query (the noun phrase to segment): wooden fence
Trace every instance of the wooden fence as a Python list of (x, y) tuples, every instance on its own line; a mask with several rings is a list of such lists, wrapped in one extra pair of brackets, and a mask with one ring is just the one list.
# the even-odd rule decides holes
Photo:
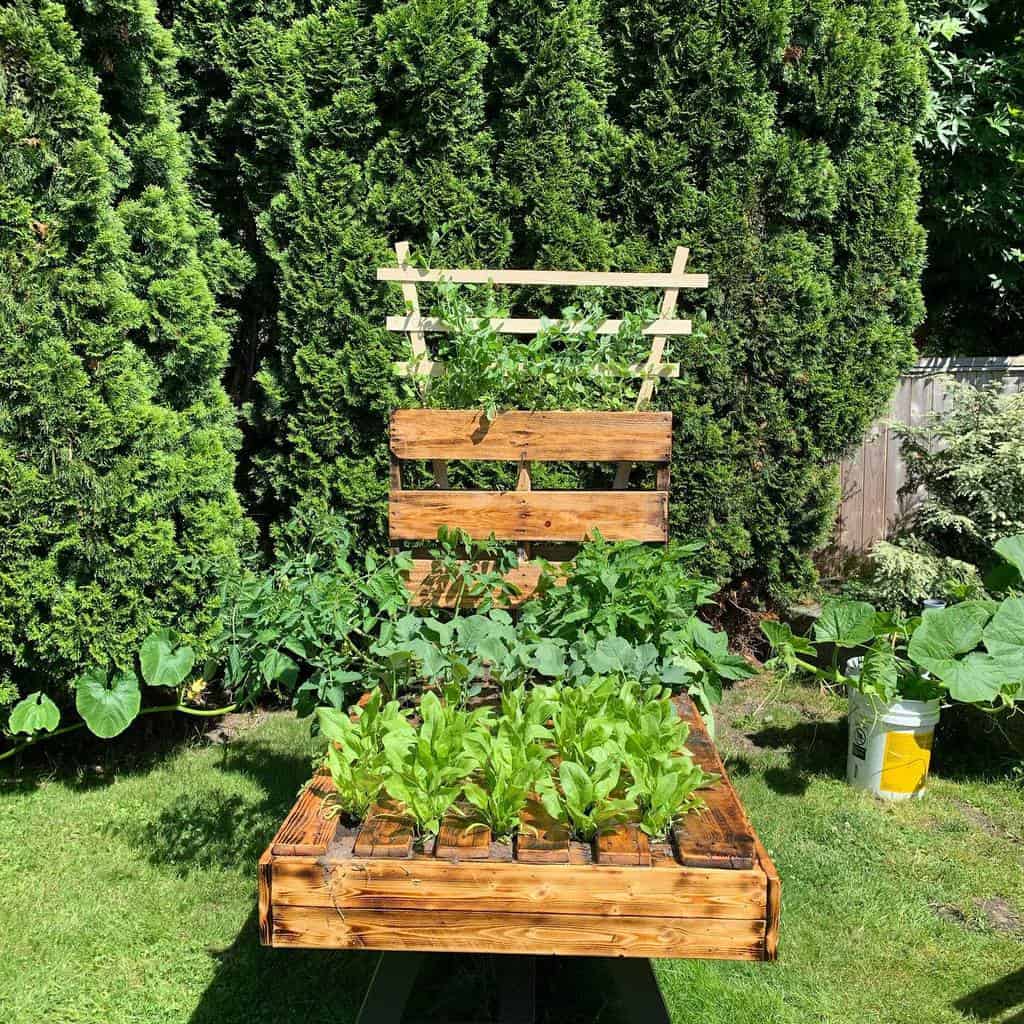
[(1011, 357), (928, 358), (921, 360), (901, 378), (887, 414), (874, 423), (857, 451), (841, 464), (842, 497), (837, 527), (836, 544), (841, 554), (856, 555), (867, 551), (875, 542), (888, 537), (913, 506), (898, 494), (907, 477), (893, 425), (899, 423), (918, 424), (929, 411), (945, 409), (947, 398), (943, 378), (948, 377), (978, 386), (1002, 379), (1006, 391), (1024, 391), (1024, 356)]

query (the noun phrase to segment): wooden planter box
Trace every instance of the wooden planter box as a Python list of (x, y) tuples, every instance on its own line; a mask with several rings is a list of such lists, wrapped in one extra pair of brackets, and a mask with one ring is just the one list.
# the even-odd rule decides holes
[(752, 829), (705, 728), (688, 697), (680, 697), (676, 706), (692, 727), (688, 747), (701, 767), (722, 777), (704, 793), (707, 809), (687, 815), (668, 843), (651, 843), (637, 830), (626, 825), (590, 844), (571, 842), (550, 822), (531, 818), (534, 829), (521, 833), (514, 847), (493, 843), (486, 830), (467, 833), (458, 819), (447, 821), (429, 850), (415, 851), (409, 824), (394, 815), (370, 817), (355, 831), (321, 817), (321, 800), (332, 784), (328, 776), (318, 776), (301, 796), (259, 862), (259, 919), (262, 944), (279, 947), (643, 957), (683, 957), (766, 960), (775, 958), (780, 910), (780, 884), (774, 865)]

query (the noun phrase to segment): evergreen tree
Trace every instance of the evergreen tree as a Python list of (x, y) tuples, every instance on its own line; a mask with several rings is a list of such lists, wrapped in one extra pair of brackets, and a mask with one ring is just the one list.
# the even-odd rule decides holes
[(243, 521), (233, 485), (231, 416), (219, 384), (227, 344), (196, 247), (203, 228), (190, 224), (183, 155), (171, 108), (152, 76), (153, 65), (172, 56), (150, 10), (124, 7), (105, 30), (153, 43), (153, 59), (140, 49), (109, 96), (102, 96), (89, 59), (116, 67), (119, 59), (100, 47), (90, 54), (59, 4), (19, 2), (0, 11), (0, 310), (0, 391), (0, 460), (5, 486), (0, 492), (0, 665), (23, 688), (66, 683), (85, 665), (127, 662), (153, 624), (170, 621), (200, 643), (216, 613), (216, 579), (237, 564)]
[[(373, 269), (401, 237), (435, 265), (466, 264), (667, 269), (677, 244), (691, 247), (691, 269), (711, 274), (708, 293), (684, 295), (679, 315), (695, 314), (695, 335), (670, 342), (669, 357), (684, 363), (684, 378), (659, 385), (656, 401), (676, 414), (673, 530), (708, 540), (708, 567), (777, 590), (807, 581), (810, 553), (830, 527), (836, 499), (834, 464), (882, 409), (923, 313), (918, 286), (924, 238), (915, 221), (919, 175), (911, 148), (925, 101), (925, 61), (902, 0), (702, 0), (681, 6), (660, 0), (520, 0), (488, 5), (482, 0), (389, 0), (366, 7), (347, 2), (308, 7), (190, 1), (166, 15), (188, 54), (182, 88), (214, 204), (262, 267), (257, 359), (235, 357), (258, 371), (253, 488), (275, 517), (306, 498), (330, 501), (379, 538), (385, 487), (384, 426), (394, 391), (387, 364), (405, 345), (382, 331), (383, 315), (401, 309), (397, 289), (374, 285)], [(305, 23), (320, 25), (329, 13), (339, 18), (326, 49), (302, 42)], [(553, 312), (573, 296), (553, 292), (529, 297)], [(231, 219), (232, 196), (243, 196), (253, 228)], [(318, 117), (344, 95), (329, 129), (317, 130)], [(607, 295), (609, 313), (631, 298)]]

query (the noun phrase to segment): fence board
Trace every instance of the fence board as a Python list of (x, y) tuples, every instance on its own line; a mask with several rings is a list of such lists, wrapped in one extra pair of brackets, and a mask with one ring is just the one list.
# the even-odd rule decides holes
[(874, 543), (891, 535), (912, 510), (915, 499), (898, 494), (906, 480), (906, 471), (895, 430), (895, 423), (920, 424), (930, 411), (947, 409), (948, 399), (942, 378), (949, 377), (978, 386), (1001, 380), (1006, 392), (1024, 392), (1024, 356), (997, 357), (928, 358), (919, 360), (900, 380), (887, 412), (873, 424), (860, 445), (840, 466), (841, 502), (835, 540), (842, 554), (859, 554), (869, 551)]

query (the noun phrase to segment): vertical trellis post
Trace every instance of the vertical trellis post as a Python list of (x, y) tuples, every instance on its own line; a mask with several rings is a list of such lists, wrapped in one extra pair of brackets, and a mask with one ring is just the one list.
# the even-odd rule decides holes
[[(635, 407), (638, 411), (652, 398), (655, 380), (653, 374), (661, 362), (667, 338), (663, 335), (653, 337), (647, 362), (644, 367), (650, 375), (643, 378)], [(679, 289), (671, 287), (664, 290), (660, 313), (661, 319), (671, 319), (674, 315), (678, 298)], [(678, 246), (675, 251), (672, 267), (672, 273), (681, 275), (685, 272), (689, 254), (688, 247)], [(616, 489), (626, 488), (633, 463), (623, 462), (618, 464), (613, 485)]]
[[(407, 333), (414, 361), (424, 361), (428, 356), (425, 335), (422, 329), (410, 327)], [(406, 312), (418, 321), (421, 316), (416, 284), (411, 282), (402, 282), (401, 286), (402, 296), (407, 308)], [(443, 460), (433, 460), (432, 466), (435, 483), (439, 489), (448, 489), (447, 463)], [(394, 246), (399, 266), (403, 267), (407, 266), (409, 247), (408, 241), (397, 241)], [(429, 386), (429, 374), (423, 378), (424, 390)]]

